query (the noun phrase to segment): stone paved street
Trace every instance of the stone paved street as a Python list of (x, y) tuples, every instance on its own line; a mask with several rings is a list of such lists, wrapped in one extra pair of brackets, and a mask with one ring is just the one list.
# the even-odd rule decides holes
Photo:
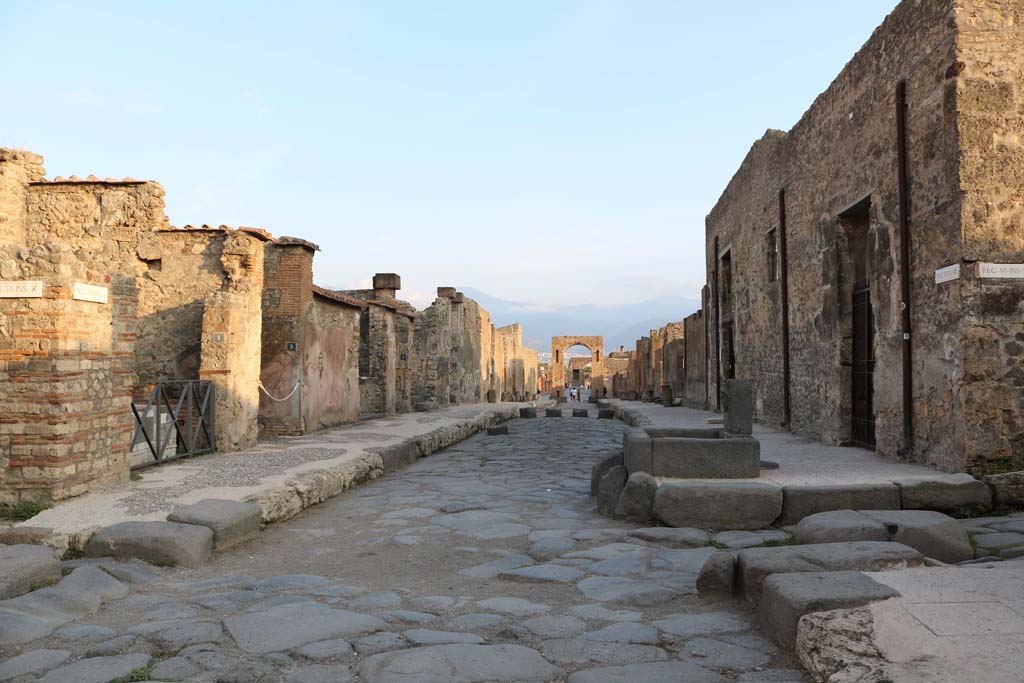
[(697, 599), (695, 575), (713, 548), (674, 547), (653, 534), (630, 535), (638, 526), (598, 516), (589, 493), (591, 464), (621, 447), (622, 422), (609, 420), (570, 417), (566, 417), (512, 420), (508, 436), (479, 435), (266, 530), (258, 539), (217, 555), (212, 563), (193, 570), (162, 570), (155, 581), (132, 584), (130, 592), (89, 617), (59, 628), (54, 634), (2, 654), (21, 655), (0, 664), (0, 681), (105, 681), (132, 674), (132, 680), (341, 682), (406, 683), (513, 681), (645, 681), (776, 683), (807, 680), (796, 663), (755, 630), (749, 614)]

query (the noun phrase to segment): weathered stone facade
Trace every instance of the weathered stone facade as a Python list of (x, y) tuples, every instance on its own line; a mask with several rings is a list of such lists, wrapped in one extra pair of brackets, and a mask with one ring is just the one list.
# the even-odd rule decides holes
[(268, 433), (295, 435), (357, 420), (360, 415), (359, 361), (360, 339), (360, 317), (364, 304), (361, 300), (314, 286), (312, 267), (317, 245), (296, 238), (284, 237), (266, 245), (262, 305), (263, 327), (260, 381), (263, 387), (260, 397), (259, 424)]
[(502, 400), (531, 400), (538, 392), (539, 370), (537, 352), (522, 345), (522, 328), (517, 324), (495, 329), (489, 315), (477, 302), (451, 287), (439, 287), (437, 297), (431, 306), (419, 313), (415, 321), (413, 363), (413, 401), (417, 407), (426, 408), (444, 404)]
[(127, 477), (132, 425), (130, 407), (138, 296), (134, 258), (135, 236), (141, 231), (164, 227), (162, 188), (154, 183), (74, 178), (45, 181), (41, 156), (0, 148), (0, 279), (4, 280), (0, 322), (0, 402), (5, 407), (0, 420), (0, 503), (22, 500), (52, 501), (80, 494), (96, 486)]
[[(417, 311), (394, 296), (401, 284), (397, 274), (377, 274), (373, 290), (334, 292), (312, 284), (312, 259), (317, 246), (294, 238), (276, 239), (256, 228), (171, 228), (165, 215), (162, 186), (150, 181), (86, 178), (45, 180), (41, 156), (0, 148), (0, 404), (0, 503), (60, 500), (128, 477), (133, 441), (137, 435), (132, 406), (142, 411), (155, 384), (201, 380), (213, 386), (215, 425), (211, 440), (218, 451), (238, 450), (254, 446), (261, 426), (274, 434), (299, 434), (365, 417), (412, 411), (417, 357), (444, 355), (454, 364), (443, 395), (454, 402), (533, 398), (538, 381), (537, 352), (523, 347), (519, 325), (495, 330), (486, 311), (460, 295), (447, 336), (426, 338), (414, 353)], [(172, 436), (163, 456), (174, 455), (181, 442)]]
[[(708, 383), (713, 398), (720, 378), (733, 376), (755, 380), (757, 417), (834, 443), (861, 442), (879, 451), (953, 471), (1024, 458), (1024, 370), (1019, 366), (1024, 288), (1019, 281), (981, 278), (978, 262), (1024, 263), (1024, 240), (1019, 232), (1024, 209), (1024, 152), (1018, 140), (1024, 131), (1022, 2), (942, 1), (901, 3), (789, 133), (771, 131), (756, 143), (707, 219), (707, 269), (717, 302), (709, 313), (710, 341), (719, 354)], [(907, 221), (908, 269), (901, 273), (901, 222)], [(900, 196), (900, 149), (906, 148), (906, 202)], [(909, 288), (909, 330), (901, 319), (904, 283)], [(943, 283), (936, 270), (959, 267), (959, 277)], [(905, 138), (900, 138), (897, 126), (905, 90)], [(868, 351), (861, 358), (853, 341), (862, 331)], [(788, 307), (788, 340), (783, 335), (783, 307)], [(783, 361), (788, 341), (789, 385)], [(858, 310), (865, 310), (866, 323), (857, 323)], [(904, 344), (911, 363), (903, 365)], [(911, 379), (904, 395), (902, 377)]]

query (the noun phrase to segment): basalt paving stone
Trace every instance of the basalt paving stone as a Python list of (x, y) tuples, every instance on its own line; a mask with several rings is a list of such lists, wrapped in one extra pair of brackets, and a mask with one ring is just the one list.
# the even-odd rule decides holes
[[(710, 616), (694, 592), (697, 572), (713, 549), (705, 532), (689, 529), (663, 529), (597, 516), (589, 489), (592, 463), (621, 451), (623, 425), (616, 420), (516, 420), (509, 435), (497, 438), (482, 434), (308, 510), (292, 520), (268, 527), (255, 541), (218, 553), (210, 563), (195, 569), (159, 569), (158, 580), (127, 585), (132, 594), (79, 619), (110, 631), (77, 640), (39, 638), (0, 656), (42, 649), (67, 650), (75, 661), (109, 645), (104, 655), (157, 655), (162, 678), (274, 683), (358, 680), (362, 683), (451, 681), (494, 682), (717, 680), (798, 667), (787, 653), (774, 654), (769, 662), (748, 667), (740, 664), (769, 656), (742, 616), (735, 625)], [(498, 575), (503, 572), (570, 578), (574, 585)], [(147, 613), (176, 618), (155, 623)], [(693, 657), (687, 654), (687, 644), (696, 640)]]

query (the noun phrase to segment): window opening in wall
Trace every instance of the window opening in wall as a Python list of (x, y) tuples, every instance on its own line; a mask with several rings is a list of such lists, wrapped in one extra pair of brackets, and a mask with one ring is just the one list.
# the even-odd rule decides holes
[(766, 249), (768, 276), (768, 283), (776, 282), (778, 278), (778, 265), (779, 261), (778, 240), (778, 233), (776, 228), (772, 227), (766, 234)]

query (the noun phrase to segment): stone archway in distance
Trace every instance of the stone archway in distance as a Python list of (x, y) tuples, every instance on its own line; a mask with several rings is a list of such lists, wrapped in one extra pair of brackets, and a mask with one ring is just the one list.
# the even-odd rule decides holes
[(592, 376), (603, 374), (604, 360), (604, 345), (603, 336), (552, 336), (551, 363), (551, 397), (562, 397), (565, 392), (565, 352), (568, 348), (578, 345), (583, 346), (591, 352)]

